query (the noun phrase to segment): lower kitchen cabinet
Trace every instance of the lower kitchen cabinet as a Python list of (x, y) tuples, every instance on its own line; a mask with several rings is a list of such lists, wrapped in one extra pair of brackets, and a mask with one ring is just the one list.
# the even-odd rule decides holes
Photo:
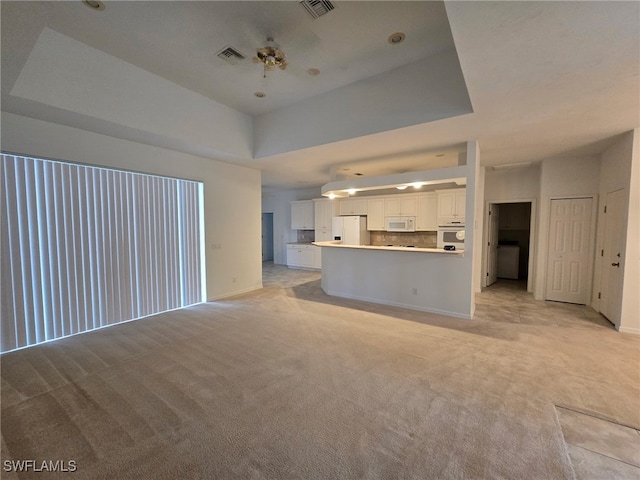
[(314, 245), (306, 244), (289, 244), (287, 247), (287, 266), (294, 268), (302, 268), (317, 269), (321, 268), (321, 248)]

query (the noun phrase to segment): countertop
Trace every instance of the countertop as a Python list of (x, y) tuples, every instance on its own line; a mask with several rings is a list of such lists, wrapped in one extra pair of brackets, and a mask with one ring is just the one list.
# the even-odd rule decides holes
[(344, 245), (335, 241), (326, 241), (322, 242), (313, 242), (313, 244), (322, 247), (334, 247), (343, 248), (362, 249), (382, 251), (397, 251), (421, 253), (430, 253), (454, 255), (464, 254), (464, 250), (449, 251), (439, 248), (421, 248), (411, 247), (389, 246), (358, 245)]
[(311, 242), (287, 242), (287, 245), (312, 245), (315, 243)]

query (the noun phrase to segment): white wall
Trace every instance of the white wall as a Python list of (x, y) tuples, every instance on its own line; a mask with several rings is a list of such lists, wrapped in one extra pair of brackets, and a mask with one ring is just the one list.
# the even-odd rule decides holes
[(516, 202), (523, 201), (527, 201), (538, 198), (540, 191), (540, 165), (536, 164), (525, 168), (520, 168), (497, 170), (491, 168), (487, 168), (485, 176), (485, 203)]
[[(640, 154), (638, 146), (640, 131), (636, 129), (625, 134), (615, 143), (603, 152), (601, 159), (601, 174), (599, 186), (600, 198), (599, 215), (602, 215), (603, 207), (607, 193), (624, 188), (626, 194), (625, 217), (626, 244), (622, 261), (623, 271), (623, 286), (620, 331), (640, 333), (640, 244), (638, 240), (640, 233)], [(602, 257), (596, 256), (596, 267), (594, 276), (593, 301), (592, 306), (599, 311), (599, 302), (596, 295), (601, 289)], [(604, 222), (600, 221), (598, 227), (596, 252), (603, 248), (604, 240)]]
[(265, 191), (262, 195), (262, 212), (267, 213), (273, 213), (274, 233), (274, 264), (286, 264), (286, 243), (297, 241), (297, 235), (296, 231), (291, 229), (291, 210), (289, 202), (297, 200), (308, 200), (321, 197), (320, 187), (302, 189), (275, 191), (271, 192)]
[[(473, 112), (456, 51), (449, 50), (346, 86), (297, 102), (293, 105), (257, 116), (254, 120), (254, 156), (258, 158), (319, 145), (443, 119)], [(380, 91), (387, 91), (388, 95), (380, 95)]]
[(486, 169), (483, 167), (479, 167), (480, 159), (480, 152), (477, 142), (475, 142), (476, 148), (475, 158), (476, 164), (475, 196), (474, 203), (475, 208), (474, 221), (473, 268), (473, 294), (481, 292), (482, 280), (482, 261), (484, 225), (483, 219), (484, 215), (484, 197), (485, 177)]
[(633, 134), (633, 147), (631, 158), (631, 164), (627, 231), (625, 255), (624, 278), (620, 331), (640, 334), (640, 224), (640, 129), (634, 129)]
[(552, 198), (572, 197), (581, 195), (592, 196), (597, 200), (599, 188), (600, 168), (600, 158), (588, 156), (579, 158), (549, 159), (542, 161), (540, 181), (540, 204), (538, 216), (537, 248), (534, 281), (534, 297), (539, 300), (544, 299), (546, 284), (546, 277), (547, 245), (549, 228), (550, 202)]
[(251, 117), (94, 48), (45, 27), (11, 90), (11, 96), (19, 97), (68, 112), (73, 112), (82, 116), (84, 123), (76, 126), (89, 130), (99, 127), (99, 133), (122, 132), (118, 125), (135, 129), (141, 137), (151, 137), (156, 141), (199, 150), (219, 159), (221, 155), (240, 158), (251, 158), (253, 150), (252, 140), (253, 128)]
[(106, 136), (60, 125), (2, 112), (2, 149), (7, 152), (68, 161), (195, 180), (204, 182), (207, 289), (207, 297), (209, 301), (262, 287), (261, 258), (260, 171)]

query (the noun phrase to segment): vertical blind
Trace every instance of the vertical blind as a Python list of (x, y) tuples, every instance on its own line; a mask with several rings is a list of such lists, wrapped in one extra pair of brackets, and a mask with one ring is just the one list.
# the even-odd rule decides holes
[(1, 218), (0, 223), (0, 298), (1, 348), (3, 352), (202, 302), (205, 298), (203, 255), (203, 183), (3, 154), (0, 175)]

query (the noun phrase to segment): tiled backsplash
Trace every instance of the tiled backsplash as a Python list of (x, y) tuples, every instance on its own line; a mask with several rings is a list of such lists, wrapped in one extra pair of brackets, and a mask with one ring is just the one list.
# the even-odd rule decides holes
[(392, 245), (412, 245), (419, 248), (435, 248), (437, 241), (437, 232), (399, 232), (371, 231), (371, 245), (377, 246)]
[(315, 241), (315, 231), (313, 230), (297, 230), (297, 242), (300, 243), (309, 243)]

